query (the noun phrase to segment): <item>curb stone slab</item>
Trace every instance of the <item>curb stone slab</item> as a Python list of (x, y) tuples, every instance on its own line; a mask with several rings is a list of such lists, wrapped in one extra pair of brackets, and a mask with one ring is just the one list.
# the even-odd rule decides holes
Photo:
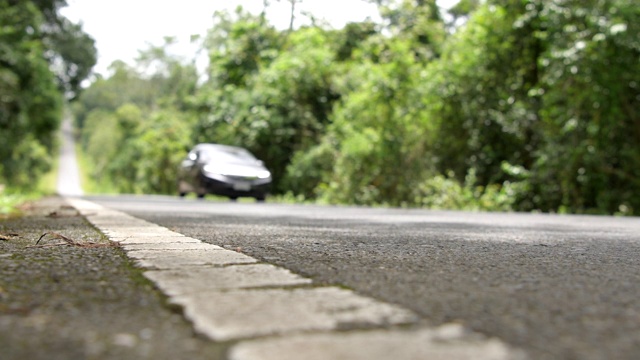
[(146, 243), (140, 243), (120, 242), (121, 247), (127, 251), (144, 250), (223, 250), (223, 248), (218, 246), (206, 243), (198, 242), (172, 242), (158, 243), (154, 242)]
[(496, 339), (488, 339), (466, 331), (458, 324), (448, 324), (432, 329), (385, 331), (378, 330), (353, 333), (330, 333), (294, 335), (284, 338), (271, 338), (242, 342), (230, 350), (230, 360), (350, 360), (386, 360), (393, 359), (416, 360), (487, 360), (524, 359), (524, 354), (513, 351)]
[[(173, 250), (141, 250), (129, 251), (128, 255), (132, 258), (136, 260), (140, 267), (156, 269), (175, 269), (182, 270), (182, 273), (192, 271), (185, 267), (200, 266), (217, 266), (237, 264), (256, 263), (256, 259), (243, 254), (227, 250), (214, 249), (198, 250), (187, 250), (175, 249)], [(182, 276), (194, 277), (194, 274), (186, 274)]]
[(332, 287), (317, 288), (232, 290), (214, 293), (204, 293), (172, 297), (171, 302), (184, 307), (186, 316), (193, 322), (196, 330), (215, 340), (224, 341), (279, 334), (314, 331), (327, 331), (345, 328), (356, 328), (407, 324), (417, 321), (417, 317), (410, 311), (358, 295), (351, 291)]
[(110, 240), (124, 244), (158, 244), (185, 243), (190, 243), (199, 244), (203, 243), (199, 240), (184, 236), (132, 236), (128, 236), (115, 237), (109, 236)]
[(296, 275), (285, 269), (267, 264), (251, 264), (253, 265), (218, 267), (203, 267), (193, 268), (189, 277), (185, 277), (182, 270), (148, 271), (144, 273), (145, 277), (160, 285), (167, 296), (172, 296), (195, 294), (203, 294), (227, 289), (250, 288), (277, 286), (287, 286), (306, 285), (310, 284), (311, 280)]

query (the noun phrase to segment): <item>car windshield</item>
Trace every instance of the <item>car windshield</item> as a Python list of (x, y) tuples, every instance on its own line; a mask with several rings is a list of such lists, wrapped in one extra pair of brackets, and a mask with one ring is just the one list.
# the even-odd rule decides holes
[(246, 163), (256, 163), (257, 159), (249, 152), (245, 149), (236, 147), (221, 146), (217, 147), (208, 148), (204, 149), (201, 156), (208, 162), (235, 163), (245, 164)]

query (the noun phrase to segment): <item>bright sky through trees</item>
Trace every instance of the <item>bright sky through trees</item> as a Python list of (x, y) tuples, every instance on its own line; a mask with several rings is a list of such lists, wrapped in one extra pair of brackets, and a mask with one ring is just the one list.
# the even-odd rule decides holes
[[(211, 28), (213, 11), (226, 9), (232, 10), (241, 5), (250, 12), (259, 13), (263, 7), (263, 0), (228, 0), (222, 1), (184, 0), (178, 1), (128, 0), (95, 1), (89, 0), (68, 0), (69, 6), (60, 11), (73, 22), (83, 22), (83, 30), (95, 38), (99, 57), (96, 72), (104, 74), (108, 66), (115, 60), (130, 62), (137, 56), (139, 50), (146, 48), (148, 43), (155, 45), (162, 45), (164, 36), (176, 36), (181, 46), (176, 51), (189, 57), (193, 51), (189, 46), (190, 36), (194, 34), (204, 35), (207, 29)], [(333, 26), (339, 28), (349, 21), (361, 21), (369, 17), (378, 18), (377, 6), (361, 0), (306, 0), (296, 6), (303, 12), (309, 12), (319, 19), (325, 19)], [(279, 28), (286, 28), (289, 24), (290, 9), (287, 1), (273, 1), (267, 13), (271, 22)], [(303, 16), (299, 16), (298, 23), (306, 20)]]

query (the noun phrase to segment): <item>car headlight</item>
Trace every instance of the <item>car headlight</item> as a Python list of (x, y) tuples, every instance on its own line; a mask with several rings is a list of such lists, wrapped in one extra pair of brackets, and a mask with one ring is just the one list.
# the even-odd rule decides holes
[(271, 173), (268, 171), (265, 170), (263, 171), (258, 172), (257, 177), (260, 179), (266, 179), (271, 177)]

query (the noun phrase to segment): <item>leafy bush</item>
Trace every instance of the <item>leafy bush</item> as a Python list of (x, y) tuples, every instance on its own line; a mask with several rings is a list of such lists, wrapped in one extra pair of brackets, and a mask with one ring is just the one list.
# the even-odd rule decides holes
[(449, 173), (447, 176), (441, 175), (437, 175), (421, 183), (417, 190), (416, 204), (419, 206), (434, 209), (464, 210), (471, 211), (513, 211), (519, 194), (527, 189), (525, 183), (516, 183), (506, 182), (502, 184), (493, 184), (486, 186), (476, 185), (477, 180), (475, 172), (472, 168), (467, 174), (464, 183), (460, 183), (455, 177), (453, 173)]

